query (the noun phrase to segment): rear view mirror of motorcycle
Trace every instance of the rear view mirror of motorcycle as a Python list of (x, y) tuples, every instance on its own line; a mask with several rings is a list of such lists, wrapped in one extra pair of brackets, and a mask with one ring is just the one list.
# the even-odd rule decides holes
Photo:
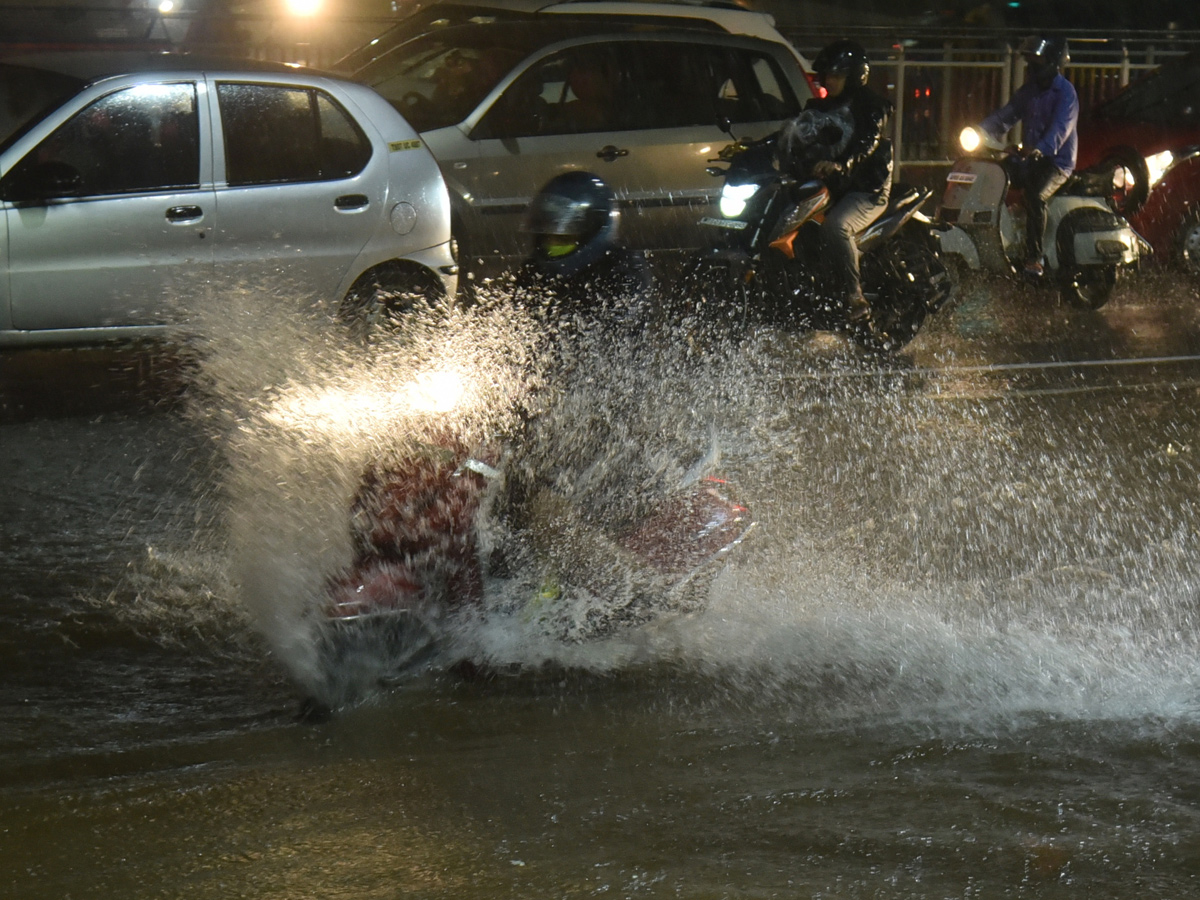
[(723, 132), (727, 134), (736, 141), (736, 138), (733, 132), (732, 126), (733, 124), (731, 118), (727, 116), (720, 116), (717, 121), (718, 126)]

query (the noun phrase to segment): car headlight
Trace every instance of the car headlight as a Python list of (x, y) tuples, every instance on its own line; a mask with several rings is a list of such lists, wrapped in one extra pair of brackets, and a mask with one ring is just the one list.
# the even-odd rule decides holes
[(748, 202), (760, 188), (757, 184), (727, 184), (722, 189), (719, 206), (721, 214), (727, 218), (736, 218), (744, 212)]
[(1173, 163), (1175, 158), (1173, 152), (1166, 150), (1148, 157), (1145, 160), (1149, 174), (1149, 186), (1152, 187), (1159, 182)]

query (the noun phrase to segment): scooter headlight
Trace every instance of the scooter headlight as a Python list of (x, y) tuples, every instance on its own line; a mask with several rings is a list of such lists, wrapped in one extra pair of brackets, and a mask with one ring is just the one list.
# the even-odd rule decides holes
[(1149, 174), (1149, 186), (1152, 187), (1158, 183), (1169, 169), (1174, 162), (1175, 156), (1169, 149), (1145, 158)]
[(963, 150), (968, 153), (972, 153), (979, 149), (983, 141), (982, 135), (978, 129), (969, 125), (961, 131), (959, 141)]
[(414, 411), (426, 413), (448, 413), (454, 411), (464, 397), (467, 391), (466, 383), (459, 373), (451, 371), (434, 371), (422, 373), (404, 387), (404, 393), (408, 406)]
[(722, 189), (719, 207), (721, 214), (727, 218), (736, 218), (743, 213), (749, 200), (760, 190), (758, 184), (726, 184)]

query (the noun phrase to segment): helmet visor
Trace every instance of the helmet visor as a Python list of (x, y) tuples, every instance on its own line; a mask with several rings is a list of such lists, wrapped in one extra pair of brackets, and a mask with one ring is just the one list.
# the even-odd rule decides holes
[(560, 259), (570, 255), (579, 248), (579, 240), (577, 236), (556, 234), (540, 234), (537, 239), (537, 249), (544, 258), (551, 259)]

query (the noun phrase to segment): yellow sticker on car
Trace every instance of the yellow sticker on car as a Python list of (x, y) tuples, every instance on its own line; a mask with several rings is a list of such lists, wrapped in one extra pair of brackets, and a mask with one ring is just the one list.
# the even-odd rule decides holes
[(389, 151), (394, 152), (417, 149), (422, 146), (422, 141), (418, 139), (389, 142)]

